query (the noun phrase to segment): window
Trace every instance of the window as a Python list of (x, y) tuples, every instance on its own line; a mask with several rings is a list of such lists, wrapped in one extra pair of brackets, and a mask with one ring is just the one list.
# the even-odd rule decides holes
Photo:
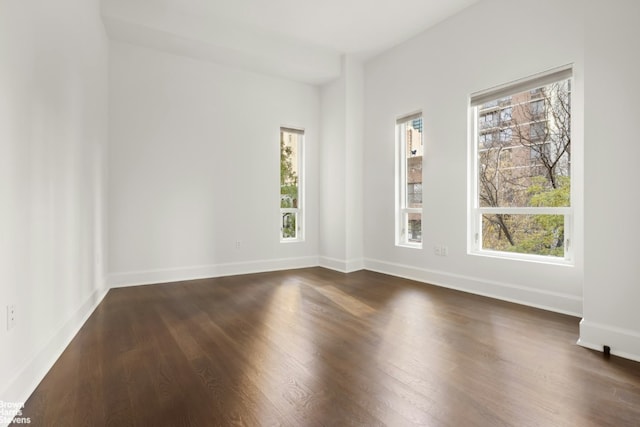
[(396, 245), (422, 248), (422, 198), (423, 136), (422, 138), (423, 124), (422, 115), (419, 113), (398, 119), (396, 124), (398, 157), (397, 168), (397, 210)]
[(546, 120), (539, 122), (529, 124), (529, 135), (530, 141), (544, 141), (546, 138), (547, 128), (546, 130), (547, 125)]
[(486, 114), (482, 114), (479, 119), (480, 129), (484, 129), (496, 126), (496, 122), (495, 118), (494, 113), (488, 113)]
[(486, 147), (490, 147), (493, 146), (494, 142), (497, 142), (499, 138), (499, 133), (490, 132), (488, 133), (484, 133), (479, 135), (479, 142), (482, 146)]
[(301, 130), (286, 128), (280, 128), (280, 238), (282, 242), (291, 241), (303, 241), (303, 170), (303, 146), (304, 132)]
[(546, 159), (550, 158), (551, 154), (549, 148), (550, 150), (550, 145), (547, 143), (540, 144), (532, 144), (530, 147), (530, 153), (531, 163), (535, 163), (543, 161)]
[(542, 100), (538, 100), (530, 103), (531, 114), (535, 117), (538, 117), (545, 114), (545, 103), (543, 99)]
[(510, 142), (512, 139), (513, 133), (513, 129), (509, 128), (507, 128), (500, 131), (500, 142), (504, 143), (505, 142)]
[(493, 108), (499, 105), (499, 101), (498, 99), (494, 99), (494, 100), (484, 103), (482, 107), (485, 108)]
[(530, 95), (531, 99), (535, 99), (540, 98), (543, 94), (542, 88), (535, 88), (530, 90)]
[(504, 123), (506, 122), (510, 122), (512, 118), (513, 107), (507, 107), (500, 111), (500, 121)]
[[(538, 260), (560, 263), (570, 263), (572, 259), (571, 240), (573, 212), (571, 205), (571, 135), (570, 131), (571, 113), (570, 83), (572, 72), (570, 68), (563, 68), (506, 86), (472, 95), (471, 104), (473, 122), (471, 138), (473, 161), (470, 182), (472, 186), (471, 196), (469, 248), (471, 253), (521, 259)], [(518, 100), (510, 112), (511, 126), (500, 131), (500, 144), (487, 144), (487, 137), (481, 134), (483, 124), (480, 112), (507, 94)]]

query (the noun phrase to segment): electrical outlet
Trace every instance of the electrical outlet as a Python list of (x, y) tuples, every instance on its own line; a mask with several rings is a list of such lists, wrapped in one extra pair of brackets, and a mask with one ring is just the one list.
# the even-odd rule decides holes
[(235, 245), (235, 247), (238, 251), (241, 247), (241, 242), (240, 240), (236, 240)]
[(15, 325), (16, 317), (16, 308), (15, 304), (11, 304), (6, 307), (7, 311), (7, 330), (11, 330)]
[(446, 246), (434, 246), (434, 254), (437, 256), (448, 256), (448, 247)]

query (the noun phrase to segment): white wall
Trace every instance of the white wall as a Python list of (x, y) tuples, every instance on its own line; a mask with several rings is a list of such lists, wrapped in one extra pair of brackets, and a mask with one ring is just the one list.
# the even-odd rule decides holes
[(346, 200), (345, 222), (346, 226), (346, 249), (347, 271), (362, 269), (364, 252), (363, 243), (363, 234), (364, 230), (363, 223), (363, 183), (364, 113), (364, 73), (363, 64), (352, 56), (346, 56), (343, 73), (346, 80), (346, 112), (345, 120), (347, 124), (345, 131), (346, 145), (345, 149), (346, 159), (345, 170), (346, 180), (344, 184)]
[[(24, 401), (36, 386), (103, 295), (103, 234), (104, 157), (107, 134), (107, 41), (100, 18), (98, 0), (25, 1), (3, 0), (0, 7), (0, 193), (0, 261), (0, 401)], [(9, 303), (17, 306), (16, 326), (7, 332), (5, 308)]]
[[(467, 254), (468, 164), (468, 97), (472, 93), (569, 63), (574, 63), (575, 86), (573, 115), (575, 119), (573, 158), (579, 165), (582, 153), (583, 22), (581, 1), (540, 1), (486, 0), (367, 63), (365, 67), (364, 222), (365, 264), (367, 268), (578, 315), (582, 309), (583, 256), (582, 225), (582, 170), (577, 166), (572, 181), (574, 191), (572, 203), (576, 210), (576, 234), (574, 242), (578, 248), (574, 267), (490, 258)], [(418, 110), (423, 112), (425, 132), (423, 250), (401, 248), (394, 245), (394, 126), (397, 117)], [(450, 249), (448, 257), (436, 257), (432, 248), (436, 245), (446, 245)]]
[[(315, 87), (114, 41), (110, 45), (110, 55), (109, 250), (109, 281), (113, 286), (148, 283), (313, 265), (318, 264), (318, 162), (319, 92)], [(305, 129), (306, 241), (299, 243), (279, 243), (279, 130), (281, 125)]]
[[(160, 5), (158, 1), (138, 0), (109, 0), (102, 2), (103, 19), (110, 39), (125, 42), (218, 63), (286, 78), (291, 80), (313, 84), (319, 84), (336, 78), (340, 72), (340, 60), (338, 52), (330, 48), (314, 46), (283, 34), (277, 34), (254, 25), (243, 25), (238, 20), (230, 19), (228, 14), (211, 13), (217, 8), (216, 2), (198, 2), (179, 0), (163, 0)], [(283, 29), (288, 26), (286, 17), (281, 16), (280, 21)], [(246, 12), (257, 16), (258, 7)], [(266, 9), (273, 3), (265, 3)]]
[(346, 105), (346, 85), (345, 76), (343, 75), (338, 79), (323, 86), (321, 90), (321, 134), (322, 142), (320, 152), (321, 175), (320, 198), (320, 253), (324, 266), (339, 270), (346, 270), (346, 247), (345, 243), (346, 227), (345, 221), (346, 203), (345, 195), (346, 163), (345, 147)]
[(325, 267), (345, 272), (355, 271), (363, 268), (363, 199), (362, 194), (363, 172), (363, 153), (364, 79), (363, 65), (358, 59), (346, 54), (342, 59), (341, 74), (339, 78), (321, 87), (321, 129), (322, 141), (320, 153), (321, 182), (320, 189), (320, 264)]
[(638, 197), (638, 160), (640, 156), (640, 141), (637, 123), (640, 115), (638, 70), (640, 66), (640, 29), (636, 22), (640, 14), (640, 4), (633, 0), (617, 0), (610, 2), (592, 2), (587, 9), (587, 29), (585, 60), (585, 189), (585, 256), (584, 319), (581, 324), (581, 344), (601, 350), (603, 345), (610, 345), (612, 353), (622, 355), (640, 361), (640, 311), (637, 306), (640, 301), (640, 264), (638, 260), (638, 240), (640, 236), (640, 201)]

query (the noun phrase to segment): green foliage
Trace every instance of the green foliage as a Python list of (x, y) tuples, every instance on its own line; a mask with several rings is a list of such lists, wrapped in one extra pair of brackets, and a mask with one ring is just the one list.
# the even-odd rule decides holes
[(282, 238), (296, 238), (296, 214), (289, 212), (282, 214)]
[(507, 249), (509, 251), (530, 254), (556, 256), (560, 257), (564, 256), (564, 218), (560, 215), (534, 215), (529, 217), (524, 221), (526, 224), (520, 240), (513, 246)]
[[(564, 253), (564, 215), (502, 215), (501, 219), (507, 228), (512, 231), (513, 245), (503, 238), (497, 226), (498, 221), (495, 215), (485, 216), (485, 232), (487, 236), (483, 246), (491, 249), (511, 252), (562, 257)], [(551, 187), (544, 176), (532, 177), (532, 182), (527, 191), (531, 207), (563, 207), (570, 206), (570, 178), (566, 176), (557, 177), (557, 188)]]
[(570, 178), (567, 176), (559, 176), (556, 178), (557, 186), (556, 188), (549, 188), (547, 184), (548, 180), (544, 177), (538, 176), (533, 178), (532, 179), (532, 184), (527, 190), (530, 197), (530, 205), (537, 207), (566, 207), (570, 206)]
[(298, 201), (298, 178), (296, 172), (294, 171), (292, 161), (293, 151), (292, 147), (285, 144), (283, 136), (281, 137), (280, 148), (280, 180), (281, 208), (296, 208)]
[[(513, 249), (520, 252), (564, 257), (564, 217), (560, 215), (535, 215), (530, 217), (532, 223), (527, 230), (528, 234)], [(532, 185), (528, 189), (531, 206), (542, 207), (565, 207), (570, 206), (570, 178), (566, 176), (560, 176), (556, 178), (557, 185), (556, 189), (547, 185), (548, 180), (543, 177), (534, 177)]]

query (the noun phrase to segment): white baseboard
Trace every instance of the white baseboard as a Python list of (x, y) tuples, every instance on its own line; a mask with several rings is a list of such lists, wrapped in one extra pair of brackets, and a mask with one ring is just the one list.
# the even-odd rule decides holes
[(112, 288), (162, 283), (211, 278), (235, 275), (258, 273), (263, 272), (314, 267), (319, 266), (319, 260), (317, 256), (253, 261), (188, 267), (110, 274), (107, 280), (108, 285)]
[(603, 346), (609, 346), (611, 354), (632, 360), (640, 362), (640, 336), (637, 332), (608, 325), (605, 325), (583, 319), (580, 323), (580, 337), (577, 344), (584, 347), (599, 351), (603, 351)]
[(452, 289), (459, 290), (492, 298), (516, 303), (579, 317), (582, 311), (582, 299), (578, 296), (562, 293), (546, 291), (512, 284), (486, 280), (481, 278), (454, 274), (433, 270), (424, 269), (411, 266), (370, 259), (365, 259), (364, 268), (368, 270), (405, 278)]
[(319, 257), (319, 258), (319, 266), (336, 271), (344, 273), (348, 273), (358, 271), (364, 269), (364, 259), (360, 258), (358, 259), (344, 260), (323, 256)]
[(362, 258), (357, 258), (359, 259), (355, 259), (347, 260), (346, 265), (347, 269), (346, 270), (347, 273), (358, 271), (364, 269), (364, 259)]
[[(30, 396), (66, 348), (107, 293), (108, 289), (97, 289), (89, 297), (53, 336), (45, 346), (30, 360), (22, 366), (0, 395), (5, 402), (25, 402)], [(8, 425), (0, 423), (2, 427)]]

